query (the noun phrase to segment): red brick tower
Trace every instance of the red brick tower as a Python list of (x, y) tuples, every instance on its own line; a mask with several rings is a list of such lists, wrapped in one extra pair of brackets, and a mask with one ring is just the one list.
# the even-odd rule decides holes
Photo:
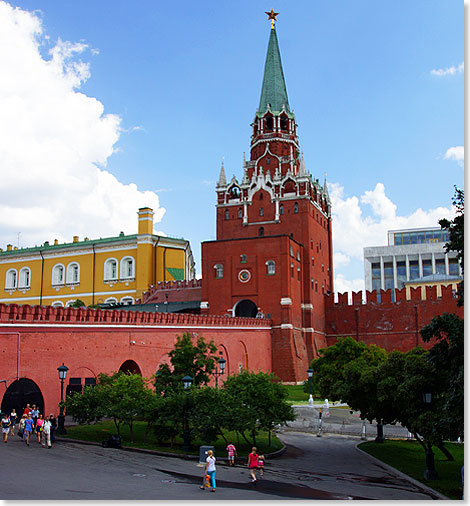
[(260, 102), (252, 126), (250, 161), (244, 161), (242, 181), (238, 181), (235, 176), (227, 182), (223, 163), (217, 187), (217, 240), (202, 243), (202, 274), (203, 278), (201, 312), (208, 314), (226, 314), (236, 316), (269, 317), (273, 320), (272, 349), (273, 371), (284, 381), (292, 382), (305, 379), (309, 361), (315, 356), (318, 349), (325, 346), (325, 294), (333, 291), (331, 210), (326, 181), (323, 187), (307, 172), (299, 144), (295, 117), (289, 106), (275, 27), (272, 22)]

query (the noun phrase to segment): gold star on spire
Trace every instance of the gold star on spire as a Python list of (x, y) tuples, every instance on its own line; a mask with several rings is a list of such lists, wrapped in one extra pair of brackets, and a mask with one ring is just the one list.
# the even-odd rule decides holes
[(274, 12), (274, 11), (272, 8), (270, 12), (265, 12), (268, 16), (268, 20), (271, 20), (271, 27), (273, 30), (274, 26), (274, 22), (277, 21), (277, 16), (279, 13)]

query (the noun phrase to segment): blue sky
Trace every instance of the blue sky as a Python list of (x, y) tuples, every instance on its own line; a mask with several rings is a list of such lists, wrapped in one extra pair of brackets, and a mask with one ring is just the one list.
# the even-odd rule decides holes
[[(154, 230), (189, 239), (200, 273), (200, 242), (215, 239), (215, 185), (224, 155), (227, 175), (242, 178), (242, 152), (249, 153), (250, 125), (258, 104), (270, 25), (264, 12), (272, 8), (280, 13), (276, 25), (290, 104), (295, 112), (307, 169), (322, 181), (326, 171), (334, 204), (335, 268), (338, 289), (359, 288), (363, 277), (362, 247), (385, 244), (387, 229), (435, 225), (440, 216), (449, 214), (454, 185), (463, 186), (464, 104), (464, 14), (462, 1), (357, 1), (235, 2), (87, 1), (76, 2), (25, 0), (3, 4), (5, 19), (14, 17), (9, 5), (31, 13), (10, 25), (9, 36), (16, 41), (28, 40), (28, 20), (34, 20), (43, 30), (35, 35), (41, 65), (51, 61), (56, 47), (56, 77), (59, 82), (75, 79), (59, 102), (58, 94), (47, 98), (47, 84), (52, 77), (44, 78), (44, 93), (28, 90), (23, 78), (39, 89), (43, 81), (35, 76), (33, 56), (18, 52), (17, 59), (25, 63), (19, 68), (4, 56), (3, 67), (11, 64), (27, 100), (51, 101), (50, 123), (45, 123), (46, 108), (28, 121), (38, 125), (38, 142), (31, 132), (31, 145), (45, 143), (42, 175), (55, 174), (34, 206), (24, 197), (37, 188), (24, 176), (21, 189), (0, 193), (5, 205), (0, 221), (0, 248), (9, 243), (26, 246), (56, 238), (69, 241), (76, 233), (93, 237), (136, 232), (136, 207), (146, 205), (162, 208)], [(28, 144), (15, 148), (14, 133), (4, 149), (13, 164), (0, 163), (0, 172), (29, 170), (18, 152), (28, 151)], [(47, 190), (57, 184), (56, 192), (68, 193), (78, 171), (76, 204)], [(85, 182), (92, 179), (102, 187), (90, 201)], [(3, 83), (3, 99), (11, 106), (13, 85)], [(63, 146), (66, 153), (54, 159), (48, 146)], [(82, 100), (86, 107), (67, 108), (71, 98)], [(101, 212), (68, 213), (88, 205)], [(60, 191), (61, 170), (65, 170), (64, 187)], [(105, 173), (90, 175), (96, 165)], [(71, 124), (76, 135), (64, 136)], [(101, 102), (102, 115), (91, 107)], [(17, 220), (8, 219), (8, 214), (23, 217)]]

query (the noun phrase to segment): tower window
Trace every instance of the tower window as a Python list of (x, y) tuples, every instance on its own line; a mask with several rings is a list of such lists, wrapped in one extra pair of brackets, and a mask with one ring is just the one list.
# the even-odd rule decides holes
[(293, 248), (294, 247), (290, 246), (290, 256), (293, 257), (294, 257), (294, 253)]
[(218, 279), (222, 279), (223, 277), (223, 265), (221, 264), (218, 264), (214, 265), (214, 267), (217, 280)]
[(295, 203), (294, 206), (294, 213), (298, 213), (298, 203)]
[(270, 164), (270, 159), (271, 158), (267, 157), (266, 162), (268, 164)]
[(259, 211), (260, 216), (264, 216), (264, 208), (261, 207)]
[(263, 236), (264, 236), (264, 227), (260, 227), (259, 229), (259, 233), (258, 231), (260, 237)]
[(225, 210), (225, 220), (228, 220), (229, 218), (229, 211), (227, 210)]
[(242, 254), (241, 256), (240, 254), (240, 259), (241, 263), (245, 263), (247, 262), (247, 258), (246, 254)]
[(301, 260), (300, 256), (300, 252), (298, 250), (297, 253), (296, 257), (299, 262)]
[(286, 117), (285, 116), (281, 116), (280, 121), (280, 126), (281, 130), (287, 130), (288, 126), (288, 121)]
[(268, 130), (268, 131), (273, 129), (273, 118), (270, 116), (266, 118), (266, 130)]
[(275, 263), (273, 260), (269, 260), (266, 262), (267, 268), (267, 275), (274, 275), (275, 273)]
[(242, 218), (242, 208), (239, 208), (238, 211), (238, 218)]
[(284, 215), (284, 206), (282, 203), (280, 206), (280, 215)]

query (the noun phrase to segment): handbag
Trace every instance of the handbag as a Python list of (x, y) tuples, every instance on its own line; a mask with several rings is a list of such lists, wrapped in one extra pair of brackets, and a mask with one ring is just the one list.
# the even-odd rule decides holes
[(210, 481), (210, 477), (207, 473), (204, 478), (204, 485), (206, 488), (210, 488), (211, 486)]

